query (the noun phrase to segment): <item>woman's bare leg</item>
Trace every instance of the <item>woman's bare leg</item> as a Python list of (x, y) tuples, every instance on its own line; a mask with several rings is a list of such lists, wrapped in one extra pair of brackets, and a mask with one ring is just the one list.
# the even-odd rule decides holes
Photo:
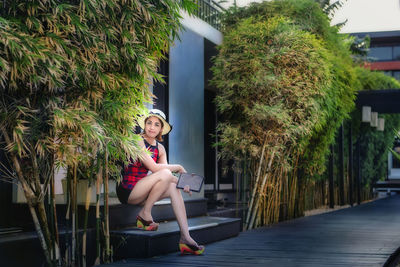
[(180, 190), (176, 188), (177, 179), (171, 173), (168, 169), (164, 169), (154, 173), (144, 178), (137, 183), (133, 189), (128, 199), (128, 204), (139, 204), (144, 202), (144, 206), (139, 214), (144, 220), (152, 221), (151, 210), (156, 201), (169, 197), (179, 226), (181, 235), (180, 242), (193, 245), (197, 244), (191, 237), (189, 233), (186, 210)]
[(191, 237), (189, 233), (186, 210), (184, 203), (183, 198), (179, 189), (176, 188), (176, 184), (174, 183), (170, 183), (168, 188), (163, 195), (161, 195), (160, 199), (169, 197), (171, 199), (171, 203), (179, 226), (180, 228), (180, 242), (183, 243), (197, 245), (197, 244)]
[(152, 217), (151, 212), (153, 206), (155, 202), (159, 200), (161, 195), (168, 189), (170, 184), (176, 184), (176, 179), (167, 168), (162, 170), (154, 173), (140, 180), (135, 186), (131, 192), (127, 202), (130, 204), (139, 204), (144, 202), (144, 205), (142, 209), (138, 214), (145, 220), (152, 221)]

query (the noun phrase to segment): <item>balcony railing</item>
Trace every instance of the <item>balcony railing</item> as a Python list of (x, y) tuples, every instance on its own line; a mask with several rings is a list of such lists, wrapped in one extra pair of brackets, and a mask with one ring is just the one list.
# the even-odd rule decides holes
[(218, 30), (221, 30), (221, 19), (222, 13), (225, 9), (222, 7), (217, 3), (212, 0), (195, 0), (195, 4), (196, 2), (199, 8), (195, 11), (195, 15), (209, 24)]

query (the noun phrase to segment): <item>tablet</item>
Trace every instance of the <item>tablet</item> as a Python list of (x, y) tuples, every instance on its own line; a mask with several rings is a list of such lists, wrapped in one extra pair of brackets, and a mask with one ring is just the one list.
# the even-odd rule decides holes
[(178, 182), (176, 187), (180, 189), (184, 189), (183, 188), (188, 185), (190, 187), (190, 191), (196, 192), (200, 192), (201, 189), (204, 181), (204, 177), (201, 176), (196, 174), (192, 174), (184, 173), (185, 174), (180, 174)]

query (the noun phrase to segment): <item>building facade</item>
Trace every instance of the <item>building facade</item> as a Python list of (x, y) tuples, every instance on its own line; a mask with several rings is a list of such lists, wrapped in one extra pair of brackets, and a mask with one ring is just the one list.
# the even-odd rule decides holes
[(400, 31), (384, 31), (380, 32), (372, 32), (352, 33), (350, 34), (359, 38), (363, 38), (369, 35), (370, 41), (370, 48), (368, 52), (367, 58), (369, 62), (366, 66), (372, 70), (381, 71), (388, 75), (400, 80)]

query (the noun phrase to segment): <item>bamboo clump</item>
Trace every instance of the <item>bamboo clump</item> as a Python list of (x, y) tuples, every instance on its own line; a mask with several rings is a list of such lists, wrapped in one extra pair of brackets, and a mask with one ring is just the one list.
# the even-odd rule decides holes
[[(336, 130), (354, 107), (355, 90), (358, 85), (351, 55), (335, 29), (331, 27), (322, 9), (317, 8), (313, 0), (268, 1), (255, 4), (250, 7), (232, 11), (225, 19), (224, 43), (219, 47), (219, 52), (214, 61), (212, 84), (218, 89), (215, 102), (223, 120), (217, 126), (220, 157), (241, 162), (244, 157), (248, 162), (236, 165), (246, 165), (246, 171), (243, 175), (250, 185), (250, 197), (245, 223), (247, 229), (275, 223), (281, 220), (304, 215), (307, 200), (305, 192), (311, 181), (317, 176), (323, 174), (329, 146), (334, 140)], [(309, 14), (316, 19), (304, 26), (304, 13)]]
[[(86, 256), (86, 225), (84, 229), (84, 244), (81, 248), (77, 208), (77, 183), (79, 179), (88, 179), (92, 185), (98, 172), (97, 157), (103, 158), (107, 155), (103, 173), (105, 181), (119, 177), (121, 165), (126, 164), (130, 158), (135, 159), (141, 154), (138, 144), (140, 137), (134, 133), (135, 119), (146, 112), (146, 104), (152, 101), (153, 95), (147, 86), (155, 81), (163, 82), (163, 78), (157, 71), (158, 63), (164, 58), (170, 44), (178, 35), (183, 27), (180, 21), (182, 9), (190, 14), (195, 10), (191, 0), (168, 1), (160, 5), (148, 5), (147, 1), (69, 1), (65, 2), (41, 0), (33, 1), (15, 0), (1, 2), (0, 53), (0, 140), (4, 140), (0, 148), (6, 154), (7, 168), (8, 179), (22, 186), (46, 261), (46, 266), (82, 266)], [(65, 246), (60, 245), (54, 191), (54, 170), (60, 167), (67, 168), (67, 211), (65, 215), (67, 221), (66, 240)], [(105, 221), (97, 228), (105, 234), (104, 257), (96, 256), (99, 263), (111, 261), (112, 254), (109, 242), (109, 230), (108, 211), (107, 206), (104, 211)], [(108, 192), (106, 187), (104, 206), (108, 205)], [(60, 247), (65, 247), (65, 253), (60, 251)]]

